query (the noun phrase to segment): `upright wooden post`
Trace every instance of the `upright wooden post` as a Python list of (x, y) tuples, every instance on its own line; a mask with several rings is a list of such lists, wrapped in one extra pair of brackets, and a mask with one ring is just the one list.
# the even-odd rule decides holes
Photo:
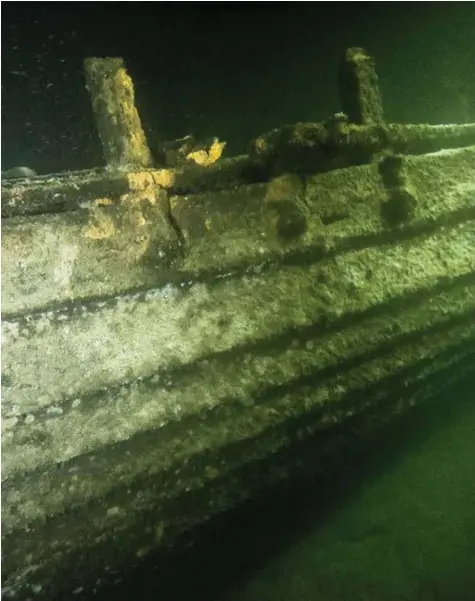
[(90, 94), (95, 118), (106, 164), (111, 167), (148, 167), (152, 165), (152, 158), (135, 104), (133, 83), (125, 68), (123, 60), (119, 58), (87, 58), (84, 63), (85, 77)]
[(348, 117), (350, 122), (363, 125), (378, 125), (384, 122), (383, 108), (377, 74), (375, 68), (374, 59), (361, 48), (354, 47), (347, 50), (340, 66), (339, 81), (339, 88), (342, 110)]

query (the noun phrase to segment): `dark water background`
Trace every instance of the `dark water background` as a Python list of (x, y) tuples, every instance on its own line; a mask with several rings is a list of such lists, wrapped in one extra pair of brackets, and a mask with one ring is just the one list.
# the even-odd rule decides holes
[(475, 121), (475, 85), (474, 58), (475, 4), (471, 2), (178, 2), (2, 2), (2, 169), (25, 163), (41, 173), (98, 166), (103, 162), (82, 71), (83, 60), (89, 56), (123, 56), (134, 80), (140, 113), (152, 147), (160, 139), (168, 140), (191, 133), (198, 137), (216, 135), (227, 142), (229, 154), (244, 152), (250, 140), (269, 129), (289, 122), (322, 120), (339, 110), (336, 67), (344, 50), (351, 46), (362, 46), (376, 58), (388, 121), (437, 123)]
[[(134, 80), (138, 105), (150, 143), (187, 134), (216, 135), (227, 141), (230, 153), (244, 152), (250, 139), (271, 128), (299, 120), (319, 120), (338, 110), (336, 68), (343, 51), (351, 45), (363, 46), (376, 58), (388, 121), (442, 123), (475, 121), (475, 4), (470, 2), (312, 3), (217, 3), (2, 2), (2, 170), (23, 163), (43, 172), (92, 167), (103, 163), (82, 73), (82, 61), (88, 56), (123, 55)], [(171, 558), (156, 571), (149, 565), (103, 599), (125, 600), (143, 599), (223, 601), (313, 600), (326, 601), (475, 601), (475, 383), (417, 410), (386, 432), (352, 450), (334, 470), (312, 483), (301, 483), (213, 523), (194, 547), (178, 557)]]

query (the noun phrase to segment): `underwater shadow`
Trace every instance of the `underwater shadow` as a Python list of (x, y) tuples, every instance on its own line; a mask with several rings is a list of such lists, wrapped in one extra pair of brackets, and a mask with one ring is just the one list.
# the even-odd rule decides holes
[(166, 556), (160, 553), (148, 557), (140, 567), (126, 575), (120, 587), (105, 591), (97, 597), (98, 601), (124, 601), (136, 598), (145, 601), (186, 601), (193, 598), (209, 601), (220, 601), (227, 593), (245, 583), (249, 577), (263, 567), (277, 555), (311, 530), (315, 531), (319, 524), (323, 524), (343, 505), (353, 498), (367, 482), (375, 479), (399, 461), (401, 457), (416, 451), (433, 432), (441, 429), (447, 421), (458, 414), (471, 399), (475, 378), (473, 369), (452, 388), (435, 392), (429, 402), (413, 408), (396, 421), (366, 437), (364, 441), (356, 436), (326, 466), (324, 471), (314, 478), (299, 478), (278, 486), (237, 509), (214, 518), (195, 535), (195, 545), (183, 548)]

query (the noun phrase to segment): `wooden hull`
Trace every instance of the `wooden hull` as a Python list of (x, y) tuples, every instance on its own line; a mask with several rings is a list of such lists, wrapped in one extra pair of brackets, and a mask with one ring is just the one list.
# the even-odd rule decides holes
[[(155, 187), (131, 188), (75, 211), (8, 218), (3, 221), (3, 511), (4, 595), (19, 600), (32, 595), (78, 594), (119, 578), (122, 570), (157, 548), (174, 545), (183, 533), (302, 470), (317, 472), (346, 439), (373, 430), (430, 397), (435, 387), (449, 386), (473, 372), (475, 343), (475, 147), (401, 159), (416, 202), (410, 221), (392, 229), (381, 218), (381, 203), (388, 194), (375, 164), (342, 169), (309, 177), (286, 176), (236, 189), (180, 195)], [(28, 185), (72, 186), (78, 178), (78, 196), (86, 176), (70, 175), (66, 180)]]
[(320, 472), (346, 446), (460, 382), (475, 382), (475, 126), (385, 125), (372, 60), (360, 49), (349, 49), (342, 77), (352, 80), (341, 96), (345, 112), (319, 124), (295, 124), (257, 138), (247, 155), (213, 163), (224, 147), (221, 143), (194, 151), (200, 165), (191, 165), (186, 155), (172, 168), (154, 168), (133, 100), (131, 81), (120, 59), (86, 60), (86, 74), (108, 169), (2, 182), (2, 482), (3, 595), (5, 599), (87, 599), (153, 553), (179, 544), (183, 536), (220, 514), (297, 475)]

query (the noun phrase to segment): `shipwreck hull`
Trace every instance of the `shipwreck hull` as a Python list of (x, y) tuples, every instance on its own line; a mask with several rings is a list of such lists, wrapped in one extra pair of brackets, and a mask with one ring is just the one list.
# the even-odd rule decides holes
[(215, 172), (184, 168), (72, 173), (3, 185), (3, 274), (2, 523), (5, 598), (80, 598), (119, 580), (123, 572), (157, 549), (175, 545), (183, 534), (296, 474), (319, 472), (341, 446), (379, 428), (434, 394), (461, 382), (475, 382), (475, 145), (429, 153), (359, 161), (360, 165), (289, 174), (281, 164), (276, 175), (267, 162), (251, 156), (221, 163)]

